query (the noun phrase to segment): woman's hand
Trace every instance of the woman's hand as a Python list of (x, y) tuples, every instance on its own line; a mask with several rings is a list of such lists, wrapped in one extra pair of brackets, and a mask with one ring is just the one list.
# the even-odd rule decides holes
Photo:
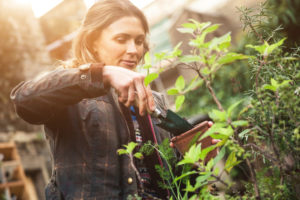
[(145, 76), (141, 74), (125, 68), (116, 66), (103, 66), (103, 79), (104, 83), (109, 85), (114, 88), (117, 92), (119, 99), (118, 97), (119, 102), (123, 103), (127, 107), (136, 103), (139, 108), (140, 115), (145, 115), (147, 111), (153, 112), (155, 108), (155, 105), (151, 90), (149, 86), (147, 88), (144, 84), (144, 80)]

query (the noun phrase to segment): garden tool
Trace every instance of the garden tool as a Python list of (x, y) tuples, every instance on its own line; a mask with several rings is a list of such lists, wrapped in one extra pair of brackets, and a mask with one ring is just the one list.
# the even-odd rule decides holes
[(172, 111), (168, 109), (165, 115), (163, 115), (158, 109), (154, 109), (156, 110), (151, 114), (153, 115), (159, 119), (159, 121), (156, 125), (170, 132), (175, 136), (177, 136), (193, 128), (193, 125), (192, 125), (186, 120), (181, 117)]

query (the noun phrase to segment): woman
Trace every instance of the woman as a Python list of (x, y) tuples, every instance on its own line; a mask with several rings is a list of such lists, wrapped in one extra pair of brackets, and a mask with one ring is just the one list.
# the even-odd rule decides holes
[[(46, 189), (46, 199), (125, 199), (130, 195), (137, 194), (139, 188), (135, 173), (131, 166), (128, 156), (118, 156), (116, 152), (124, 144), (136, 139), (134, 124), (131, 117), (131, 113), (128, 107), (137, 101), (139, 111), (136, 115), (143, 141), (161, 142), (164, 138), (169, 137), (168, 133), (154, 126), (147, 113), (156, 109), (163, 109), (164, 105), (163, 101), (158, 98), (155, 106), (153, 95), (149, 87), (145, 87), (143, 82), (144, 76), (134, 71), (144, 54), (148, 50), (147, 37), (149, 30), (147, 22), (142, 12), (127, 0), (101, 0), (92, 6), (88, 11), (73, 45), (74, 59), (62, 69), (55, 70), (33, 80), (20, 83), (12, 92), (11, 96), (19, 116), (31, 124), (43, 124), (53, 157), (53, 174), (51, 180)], [(146, 165), (151, 178), (149, 191), (162, 198), (166, 198), (167, 192), (159, 188), (156, 183), (159, 177), (154, 168), (154, 164), (161, 164), (161, 159), (155, 154), (148, 158)]]
[[(138, 192), (143, 187), (148, 196), (156, 196), (164, 199), (168, 196), (168, 192), (158, 187), (159, 176), (154, 168), (156, 164), (163, 165), (160, 157), (155, 153), (146, 158), (141, 163), (137, 163), (138, 169), (143, 175), (141, 181), (137, 180), (135, 172), (131, 166), (130, 160), (127, 155), (118, 156), (116, 151), (129, 141), (144, 142), (149, 140), (155, 143), (161, 143), (164, 138), (170, 138), (169, 133), (155, 126), (156, 119), (151, 119), (149, 113), (157, 109), (164, 113), (166, 109), (163, 99), (144, 85), (144, 76), (134, 71), (143, 56), (148, 49), (147, 36), (149, 30), (147, 22), (142, 12), (127, 0), (100, 0), (89, 9), (73, 45), (74, 58), (63, 68), (55, 70), (33, 80), (20, 83), (12, 92), (11, 96), (19, 116), (31, 124), (43, 124), (53, 157), (53, 173), (50, 182), (46, 188), (46, 199), (125, 199), (130, 195), (146, 195)], [(135, 103), (139, 108), (132, 111), (128, 108)]]

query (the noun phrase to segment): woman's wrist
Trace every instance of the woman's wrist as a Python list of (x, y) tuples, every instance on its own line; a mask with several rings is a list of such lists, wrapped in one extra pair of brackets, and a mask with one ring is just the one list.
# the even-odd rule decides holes
[(105, 87), (109, 87), (110, 85), (110, 73), (111, 75), (109, 68), (109, 66), (103, 65), (102, 68), (102, 80)]

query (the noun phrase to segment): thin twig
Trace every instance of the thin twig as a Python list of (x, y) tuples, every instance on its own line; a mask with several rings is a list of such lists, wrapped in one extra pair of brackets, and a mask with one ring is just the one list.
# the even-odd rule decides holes
[(275, 163), (275, 164), (278, 163), (277, 159), (276, 159), (271, 155), (265, 151), (266, 150), (260, 148), (260, 147), (255, 144), (251, 143), (247, 143), (249, 144), (244, 144), (243, 146), (244, 148), (251, 147), (258, 151), (259, 151), (259, 153), (263, 155), (271, 161)]
[[(256, 177), (256, 173), (254, 168), (248, 158), (245, 158), (246, 162), (247, 165), (250, 171), (251, 179), (253, 183), (254, 187), (255, 195), (257, 200), (261, 200), (260, 191), (258, 187), (258, 185)], [(240, 138), (239, 139), (237, 128), (236, 130), (230, 121), (232, 120), (228, 119), (228, 122), (234, 131), (234, 136), (236, 140), (237, 140), (240, 147), (243, 147), (243, 144)]]
[(220, 177), (213, 174), (211, 176), (217, 179), (217, 181), (221, 182), (223, 184), (227, 187), (230, 186), (225, 182), (220, 178)]
[(134, 163), (133, 155), (132, 154), (128, 154), (129, 158), (130, 158), (130, 162), (131, 166), (134, 170), (139, 181), (140, 187), (142, 192), (144, 192), (144, 188), (142, 183), (142, 179), (139, 172)]
[(198, 72), (199, 77), (203, 79), (206, 84), (206, 86), (208, 89), (213, 98), (219, 109), (219, 110), (224, 111), (224, 110), (220, 102), (216, 96), (216, 95), (211, 85), (210, 81), (209, 81), (203, 76), (199, 70), (196, 70), (197, 74)]

